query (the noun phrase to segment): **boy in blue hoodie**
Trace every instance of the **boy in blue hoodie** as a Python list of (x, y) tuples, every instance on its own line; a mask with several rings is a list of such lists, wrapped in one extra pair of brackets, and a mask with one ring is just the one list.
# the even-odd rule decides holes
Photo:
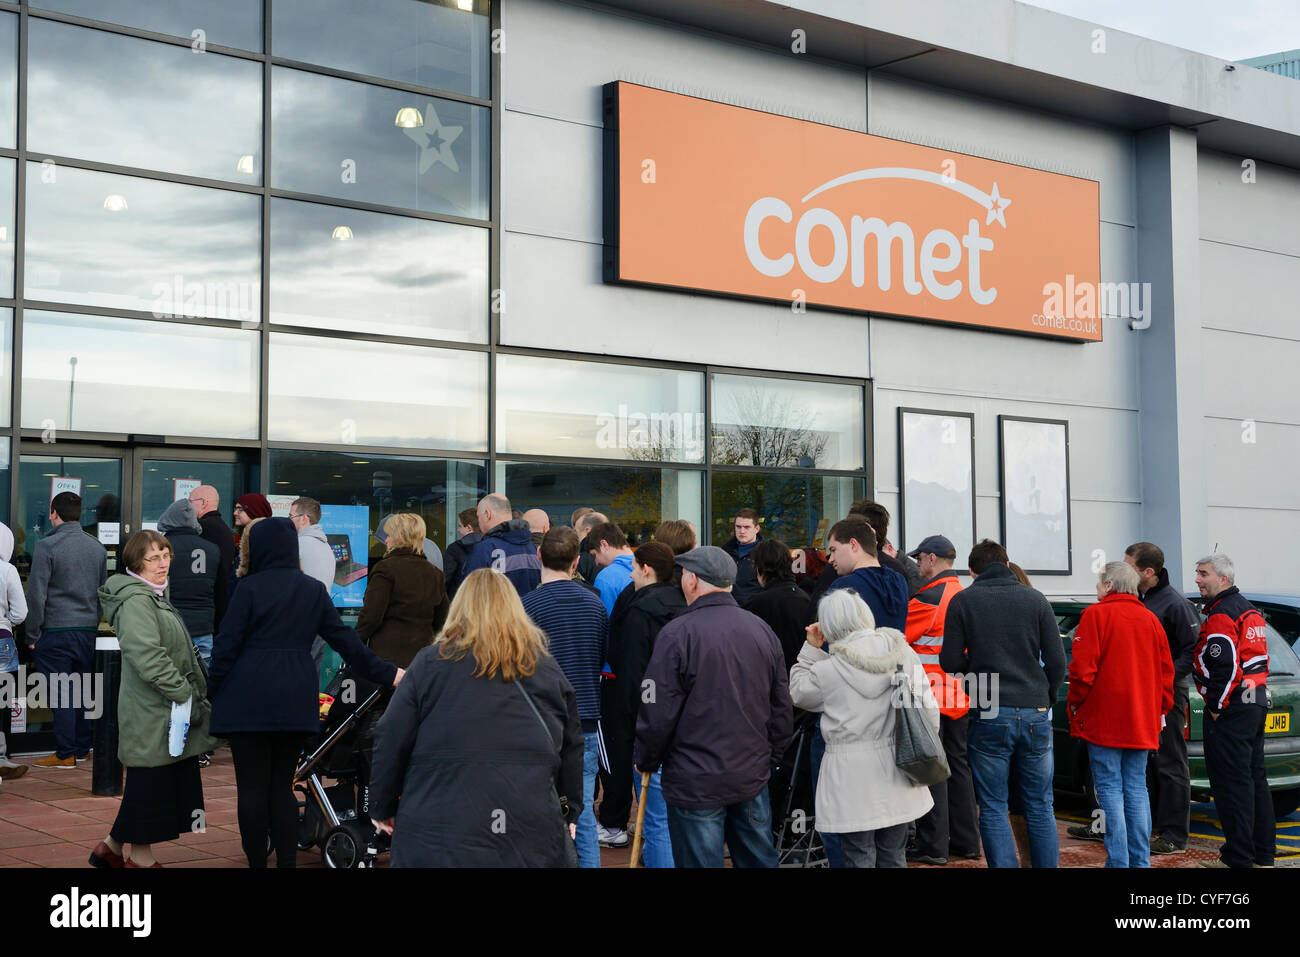
[(840, 575), (826, 590), (852, 589), (867, 603), (875, 618), (877, 627), (889, 627), (905, 632), (909, 598), (907, 580), (896, 571), (882, 567), (877, 557), (877, 544), (875, 532), (866, 520), (856, 515), (835, 524), (829, 532), (827, 549), (829, 559)]

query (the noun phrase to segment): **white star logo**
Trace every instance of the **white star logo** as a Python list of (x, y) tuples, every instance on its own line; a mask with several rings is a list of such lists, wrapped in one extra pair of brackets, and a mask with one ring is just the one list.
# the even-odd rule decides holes
[(403, 133), (412, 139), (420, 148), (419, 173), (424, 174), (437, 162), (441, 162), (454, 172), (459, 172), (459, 165), (452, 152), (451, 146), (463, 131), (462, 126), (445, 126), (441, 124), (433, 105), (430, 101), (426, 106), (423, 127), (403, 128)]
[(1006, 225), (1003, 215), (1003, 211), (1012, 201), (999, 196), (998, 188), (996, 181), (989, 196), (990, 202), (986, 219), (986, 226), (997, 220), (1005, 229)]

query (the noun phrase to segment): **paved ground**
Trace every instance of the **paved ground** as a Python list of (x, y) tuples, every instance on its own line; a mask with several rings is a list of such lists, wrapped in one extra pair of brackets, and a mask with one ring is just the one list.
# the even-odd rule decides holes
[[(0, 868), (29, 867), (85, 867), (90, 849), (105, 836), (116, 815), (119, 799), (91, 795), (91, 763), (85, 760), (76, 770), (31, 770), (22, 778), (0, 783)], [(236, 822), (236, 791), (229, 749), (222, 749), (203, 774), (207, 829), (155, 847), (156, 857), (168, 867), (245, 867)], [(1222, 839), (1213, 815), (1213, 804), (1198, 804), (1193, 807), (1193, 835), (1187, 854), (1153, 857), (1153, 867), (1195, 867), (1199, 861), (1215, 858)], [(1102, 867), (1105, 853), (1100, 843), (1077, 841), (1065, 834), (1068, 824), (1088, 820), (1088, 809), (1066, 803), (1058, 809), (1061, 867)], [(1300, 866), (1300, 812), (1278, 823), (1279, 866)], [(630, 849), (602, 849), (603, 867), (627, 867), (630, 859)], [(318, 851), (299, 853), (299, 866), (322, 867)], [(948, 867), (985, 867), (982, 861), (953, 861)]]

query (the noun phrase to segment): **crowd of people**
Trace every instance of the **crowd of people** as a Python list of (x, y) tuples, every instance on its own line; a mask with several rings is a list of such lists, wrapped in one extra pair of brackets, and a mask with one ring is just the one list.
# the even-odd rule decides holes
[[(104, 546), (80, 531), (81, 498), (65, 491), (51, 501), (52, 533), (37, 543), (26, 595), (8, 563), (0, 565), (0, 671), (18, 667), (12, 629), (23, 620), (37, 668), (50, 673), (90, 673), (100, 613), (118, 635), (123, 663), (117, 715), (125, 788), (117, 820), (89, 858), (96, 867), (158, 867), (150, 847), (196, 828), (203, 818), (202, 766), (228, 741), (236, 774), (240, 838), (250, 867), (295, 866), (299, 813), (291, 782), (303, 748), (318, 730), (322, 650), (334, 649), (357, 681), (382, 691), (358, 728), (365, 794), (359, 805), (391, 843), (393, 866), (600, 866), (600, 846), (626, 847), (637, 804), (644, 803), (642, 863), (658, 867), (777, 866), (781, 817), (805, 794), (795, 813), (817, 830), (831, 867), (897, 867), (985, 857), (990, 867), (1057, 866), (1052, 712), (1067, 672), (1069, 732), (1086, 745), (1098, 812), (1072, 836), (1104, 840), (1108, 866), (1149, 867), (1150, 856), (1185, 850), (1191, 796), (1183, 728), (1191, 679), (1205, 701), (1205, 757), (1226, 840), (1217, 867), (1272, 866), (1274, 822), (1261, 758), (1268, 664), (1262, 617), (1236, 589), (1230, 559), (1212, 554), (1196, 565), (1206, 618), (1171, 585), (1160, 548), (1142, 541), (1099, 572), (1096, 603), (1084, 611), (1067, 657), (1053, 608), (996, 541), (978, 541), (965, 559), (972, 580), (964, 587), (952, 541), (936, 533), (903, 556), (888, 542), (889, 511), (862, 499), (827, 532), (825, 569), (797, 581), (789, 545), (762, 535), (760, 515), (741, 508), (725, 546), (702, 546), (690, 521), (664, 521), (645, 542), (633, 543), (606, 515), (585, 507), (557, 526), (541, 508), (519, 513), (504, 495), (490, 494), (458, 516), (457, 537), (440, 550), (418, 514), (385, 515), (357, 629), (346, 627), (329, 597), (336, 559), (320, 526), (321, 504), (303, 496), (279, 519), (263, 495), (240, 496), (226, 527), (215, 488), (202, 485), (121, 546), (119, 573), (108, 576)], [(54, 712), (55, 751), (33, 767), (73, 768), (92, 746), (84, 709), (65, 701)], [(896, 750), (904, 716), (910, 729), (926, 728), (948, 769), (942, 781), (918, 783)], [(178, 705), (189, 710), (189, 730), (180, 746), (169, 731)], [(6, 757), (0, 732), (0, 779), (27, 771)], [(12, 548), (12, 535), (0, 525), (0, 554)]]

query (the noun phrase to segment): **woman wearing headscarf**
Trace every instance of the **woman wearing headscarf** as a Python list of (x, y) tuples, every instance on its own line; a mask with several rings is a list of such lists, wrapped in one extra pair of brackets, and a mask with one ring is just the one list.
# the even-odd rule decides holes
[[(157, 531), (143, 530), (133, 535), (122, 549), (121, 562), (127, 572), (111, 575), (97, 593), (107, 619), (116, 632), (121, 651), (121, 675), (118, 699), (118, 756), (126, 771), (123, 797), (110, 833), (90, 854), (90, 864), (101, 868), (162, 867), (153, 857), (152, 845), (203, 827), (204, 807), (198, 757), (220, 744), (210, 735), (207, 690), (195, 648), (181, 616), (167, 599), (168, 575), (173, 556), (173, 546)], [(173, 755), (168, 741), (174, 706), (189, 702), (189, 728), (179, 755)], [(132, 845), (130, 857), (123, 857), (124, 844)]]
[(362, 645), (355, 632), (343, 624), (323, 585), (300, 570), (297, 531), (288, 518), (266, 518), (249, 523), (240, 546), (247, 556), (247, 571), (230, 604), (213, 647), (211, 678), (213, 732), (230, 739), (238, 794), (238, 818), (242, 844), (250, 867), (266, 867), (266, 837), (269, 830), (279, 867), (295, 867), (298, 809), (292, 790), (292, 778), (302, 746), (319, 728), (318, 676), (310, 654), (317, 633), (364, 679), (384, 685), (396, 685), (403, 672)]
[(822, 712), (821, 727), (827, 744), (815, 795), (816, 828), (838, 836), (845, 867), (906, 867), (907, 825), (934, 807), (928, 786), (914, 784), (895, 764), (894, 736), (897, 717), (894, 687), (898, 667), (937, 737), (940, 714), (920, 661), (901, 632), (892, 628), (876, 628), (873, 614), (861, 597), (849, 589), (829, 591), (818, 605), (818, 622), (808, 626), (807, 641), (790, 673), (790, 694), (795, 707)]
[(469, 574), (458, 590), (439, 640), (418, 653), (377, 728), (370, 796), (373, 824), (393, 837), (392, 867), (515, 866), (577, 866), (573, 835), (581, 807), (584, 740), (574, 690), (546, 648), (545, 634), (530, 620), (510, 580), (489, 568)]

